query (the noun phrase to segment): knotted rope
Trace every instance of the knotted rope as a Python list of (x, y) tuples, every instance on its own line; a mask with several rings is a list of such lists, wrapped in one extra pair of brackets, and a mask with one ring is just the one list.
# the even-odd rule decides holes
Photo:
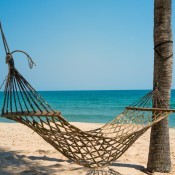
[(25, 52), (21, 50), (14, 50), (14, 51), (10, 53), (11, 55), (17, 52), (20, 52), (26, 55), (27, 57), (29, 68), (32, 69), (34, 65), (35, 67), (36, 65), (30, 56)]

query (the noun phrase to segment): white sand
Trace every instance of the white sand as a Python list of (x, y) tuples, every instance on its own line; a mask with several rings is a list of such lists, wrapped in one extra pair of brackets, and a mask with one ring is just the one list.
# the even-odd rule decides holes
[[(19, 124), (0, 123), (0, 175), (20, 174), (21, 175), (39, 175), (37, 174), (46, 175), (85, 175), (88, 169), (77, 165), (67, 159), (63, 156), (50, 145), (47, 143), (39, 136), (30, 129), (23, 125)], [(138, 139), (129, 150), (110, 167), (124, 175), (145, 175), (144, 170), (146, 167), (148, 154), (149, 144), (149, 139), (150, 129), (143, 136)], [(172, 169), (171, 173), (167, 174), (175, 175), (175, 129), (170, 129), (171, 149)], [(95, 128), (102, 125), (100, 124), (76, 123), (72, 123), (77, 126), (86, 130)], [(156, 175), (160, 175), (162, 173), (153, 173)]]

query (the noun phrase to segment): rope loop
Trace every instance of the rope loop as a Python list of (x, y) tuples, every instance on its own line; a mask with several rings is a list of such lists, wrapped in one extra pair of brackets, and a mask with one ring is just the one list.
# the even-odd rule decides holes
[(155, 52), (161, 57), (161, 61), (164, 61), (168, 59), (173, 56), (173, 53), (170, 55), (166, 57), (162, 56), (162, 55), (157, 48), (162, 45), (169, 43), (172, 43), (173, 45), (173, 41), (172, 40), (168, 40), (157, 44), (154, 48)]
[(36, 65), (30, 56), (25, 52), (21, 50), (15, 50), (10, 53), (11, 55), (17, 52), (19, 52), (25, 54), (27, 57), (29, 68), (32, 69), (34, 65), (35, 67)]
[(0, 32), (2, 36), (3, 43), (6, 54), (6, 63), (10, 65), (11, 69), (12, 68), (14, 67), (14, 63), (12, 54), (16, 52), (20, 52), (26, 55), (27, 56), (29, 68), (32, 69), (35, 64), (36, 67), (36, 65), (33, 61), (31, 57), (25, 52), (20, 50), (16, 50), (12, 52), (11, 53), (7, 43), (2, 27), (1, 22), (0, 23)]
[[(164, 41), (160, 43), (156, 44), (158, 45), (155, 45), (154, 49), (155, 51), (159, 56), (161, 58), (160, 61), (164, 61), (172, 57), (173, 55), (173, 53), (168, 56), (164, 57), (165, 56), (161, 56), (163, 55), (159, 52), (158, 47), (160, 47), (160, 46), (168, 43), (173, 44), (173, 41), (171, 40), (166, 40), (168, 41)], [(154, 89), (158, 89), (158, 85), (160, 80), (161, 74), (159, 73), (159, 77), (158, 78), (156, 83), (155, 84), (153, 89), (156, 90)], [(162, 68), (162, 63), (161, 66), (159, 68), (159, 72), (160, 72), (160, 71)]]

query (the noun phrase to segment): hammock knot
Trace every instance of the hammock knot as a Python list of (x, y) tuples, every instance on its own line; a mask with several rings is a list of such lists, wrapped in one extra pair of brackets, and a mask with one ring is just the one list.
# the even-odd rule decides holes
[(10, 65), (9, 66), (9, 68), (13, 68), (14, 66), (14, 61), (11, 53), (7, 53), (6, 58), (6, 64)]
[(6, 64), (8, 64), (13, 58), (11, 54), (9, 53), (7, 53), (6, 58)]

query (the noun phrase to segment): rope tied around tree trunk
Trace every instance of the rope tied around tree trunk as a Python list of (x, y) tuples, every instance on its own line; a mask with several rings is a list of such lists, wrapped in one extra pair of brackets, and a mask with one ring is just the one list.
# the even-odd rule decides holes
[[(154, 49), (155, 51), (159, 56), (161, 58), (160, 61), (165, 61), (172, 57), (173, 55), (173, 53), (168, 56), (166, 56), (164, 57), (160, 52), (158, 49), (158, 47), (162, 46), (162, 45), (170, 43), (173, 44), (173, 41), (171, 40), (166, 40), (168, 41), (164, 41), (160, 43), (156, 44), (158, 45), (155, 45)], [(154, 89), (158, 89), (161, 75), (159, 75), (158, 79), (154, 86)], [(160, 66), (159, 68), (161, 71), (162, 67), (162, 66)]]
[(159, 52), (158, 47), (160, 47), (160, 46), (168, 43), (172, 43), (173, 45), (173, 41), (171, 40), (166, 40), (168, 41), (164, 41), (162, 42), (157, 44), (154, 48), (155, 52), (161, 57), (161, 61), (164, 61), (168, 59), (173, 56), (173, 53), (168, 56), (164, 57), (165, 56), (161, 56), (163, 55)]

